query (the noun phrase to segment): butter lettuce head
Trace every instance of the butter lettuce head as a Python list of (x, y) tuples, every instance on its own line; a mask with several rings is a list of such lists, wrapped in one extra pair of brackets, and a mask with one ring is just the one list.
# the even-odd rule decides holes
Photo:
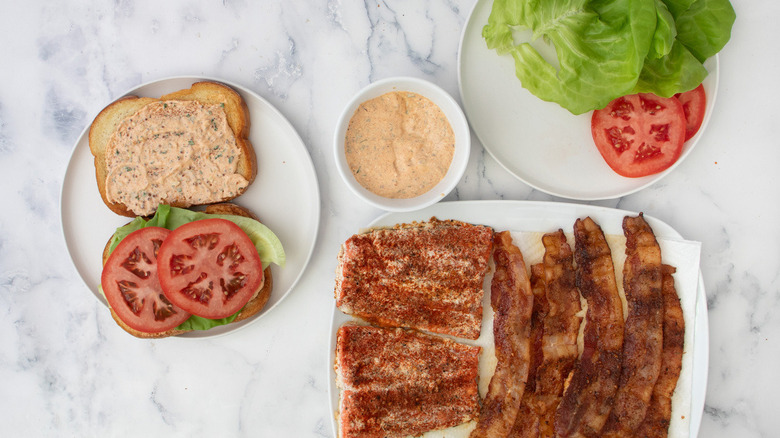
[[(113, 251), (122, 239), (131, 233), (144, 227), (155, 226), (172, 230), (187, 223), (206, 218), (222, 218), (232, 221), (246, 233), (255, 245), (263, 265), (263, 269), (267, 268), (271, 263), (281, 266), (285, 265), (286, 257), (283, 247), (279, 239), (268, 227), (253, 219), (241, 216), (231, 215), (208, 214), (160, 204), (154, 216), (147, 220), (141, 217), (137, 217), (125, 226), (118, 228), (109, 243), (109, 252)], [(208, 319), (193, 315), (176, 329), (182, 330), (205, 330), (232, 322), (240, 311), (230, 317), (219, 319)]]
[[(560, 1), (538, 0), (495, 0), (488, 21), (481, 31), (488, 47), (503, 55), (510, 55), (514, 58), (516, 74), (523, 86), (542, 100), (556, 102), (574, 114), (580, 114), (603, 107), (617, 97), (637, 92), (653, 92), (659, 95), (668, 96), (695, 88), (707, 75), (702, 62), (719, 51), (728, 40), (735, 15), (728, 0), (578, 0)], [(530, 43), (541, 40), (553, 47), (557, 59), (547, 60)], [(519, 41), (518, 32), (531, 30), (531, 40)]]

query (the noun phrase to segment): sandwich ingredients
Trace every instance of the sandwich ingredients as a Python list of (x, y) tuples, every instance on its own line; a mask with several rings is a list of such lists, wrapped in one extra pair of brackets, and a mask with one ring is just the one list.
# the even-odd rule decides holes
[(345, 151), (347, 162), (356, 180), (369, 191), (384, 197), (405, 199), (422, 195), (434, 187), (446, 174), (454, 157), (455, 139), (451, 125), (442, 110), (428, 98), (413, 92), (397, 91), (388, 93), (362, 103), (350, 119), (345, 138)]
[[(108, 243), (108, 256), (101, 280), (101, 289), (113, 311), (130, 327), (145, 333), (158, 333), (174, 328), (181, 331), (206, 330), (233, 322), (241, 312), (241, 307), (225, 317), (208, 315), (200, 316), (196, 313), (190, 315), (171, 302), (164, 292), (158, 276), (161, 264), (157, 263), (159, 251), (171, 230), (175, 230), (203, 220), (218, 219), (230, 221), (239, 229), (231, 228), (234, 235), (240, 232), (249, 239), (261, 263), (261, 267), (252, 267), (262, 277), (263, 273), (271, 263), (281, 266), (285, 265), (286, 257), (284, 249), (278, 237), (265, 225), (251, 218), (232, 214), (211, 214), (163, 205), (159, 205), (154, 215), (150, 218), (137, 217), (125, 226), (118, 228)], [(134, 280), (139, 286), (128, 289), (131, 293), (124, 292), (114, 287), (122, 272), (135, 265), (125, 261), (134, 259), (127, 255), (138, 246), (142, 253), (134, 257), (143, 261), (134, 263), (142, 268), (135, 269), (145, 277), (144, 281)], [(169, 312), (163, 308), (170, 304), (175, 311), (188, 315), (173, 326), (173, 318), (164, 317), (172, 326), (162, 325), (153, 314), (165, 315)], [(151, 239), (144, 239), (148, 229), (156, 230), (156, 234), (148, 234), (155, 237), (156, 243), (138, 244)], [(125, 312), (126, 308), (138, 309), (144, 307), (147, 313)], [(154, 295), (157, 289), (146, 287), (148, 283), (158, 287), (160, 294)], [(241, 247), (244, 254), (248, 254), (245, 241)], [(256, 285), (249, 295), (249, 299), (261, 285)], [(134, 315), (141, 322), (131, 326)], [(189, 230), (203, 230), (199, 224)], [(202, 268), (192, 271), (203, 272)], [(236, 297), (231, 304), (238, 302)], [(129, 247), (130, 251), (122, 250)]]

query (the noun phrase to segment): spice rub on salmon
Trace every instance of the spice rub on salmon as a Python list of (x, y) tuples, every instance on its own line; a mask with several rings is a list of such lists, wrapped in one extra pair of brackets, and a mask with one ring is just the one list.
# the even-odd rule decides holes
[(449, 339), (423, 333), (416, 330), (349, 324), (339, 328), (337, 335), (336, 364), (337, 383), (341, 389), (339, 422), (340, 437), (394, 437), (417, 436), (428, 431), (452, 427), (469, 421), (476, 417), (479, 409), (478, 370), (480, 347), (466, 345)]
[(338, 259), (335, 293), (336, 305), (341, 311), (380, 326), (405, 327), (476, 340), (480, 334), (483, 313), (482, 302), (484, 281), (492, 248), (493, 228), (450, 220), (443, 221), (432, 217), (428, 222), (417, 222), (352, 236), (342, 246)]

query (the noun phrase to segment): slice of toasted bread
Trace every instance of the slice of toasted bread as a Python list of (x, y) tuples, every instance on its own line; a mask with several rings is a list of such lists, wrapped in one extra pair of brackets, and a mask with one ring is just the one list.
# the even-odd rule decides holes
[[(140, 110), (151, 103), (165, 101), (196, 101), (203, 104), (218, 105), (224, 109), (228, 126), (233, 132), (239, 152), (236, 163), (236, 172), (249, 182), (233, 195), (219, 199), (210, 199), (199, 204), (209, 204), (231, 200), (243, 193), (254, 180), (257, 170), (256, 158), (253, 146), (249, 140), (250, 120), (248, 107), (242, 97), (234, 90), (226, 85), (210, 81), (192, 83), (191, 88), (174, 92), (157, 98), (130, 96), (124, 97), (110, 104), (97, 115), (89, 129), (89, 140), (90, 150), (94, 157), (98, 190), (105, 204), (114, 212), (121, 215), (131, 217), (143, 215), (122, 203), (113, 201), (107, 195), (106, 181), (109, 173), (106, 163), (106, 151), (112, 136), (121, 123)], [(195, 204), (185, 201), (164, 199), (163, 202), (174, 206), (187, 208)]]
[[(241, 310), (237, 316), (231, 323), (235, 323), (249, 318), (257, 314), (264, 308), (270, 297), (273, 287), (273, 280), (270, 266), (264, 270), (264, 282), (247, 304)], [(172, 329), (164, 332), (148, 333), (139, 331), (132, 328), (123, 322), (113, 310), (109, 307), (112, 316), (116, 323), (126, 331), (136, 337), (141, 338), (161, 338), (179, 335), (189, 332), (189, 330), (182, 330)], [(222, 203), (211, 205), (206, 207), (205, 212), (211, 214), (225, 214), (236, 215), (258, 219), (253, 213), (243, 207), (233, 203)], [(105, 264), (109, 255), (110, 239), (104, 249), (102, 257), (103, 264)]]

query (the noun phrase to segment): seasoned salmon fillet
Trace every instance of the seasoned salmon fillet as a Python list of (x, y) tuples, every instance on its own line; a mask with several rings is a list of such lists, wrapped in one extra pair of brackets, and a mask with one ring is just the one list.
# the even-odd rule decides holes
[(478, 365), (480, 348), (463, 344), (449, 339), (422, 333), (414, 330), (350, 324), (339, 328), (337, 335), (336, 364), (337, 381), (341, 390), (339, 425), (341, 437), (394, 437), (417, 436), (424, 432), (456, 426), (475, 418), (478, 412)]
[(493, 228), (451, 220), (443, 221), (433, 218), (427, 222), (400, 225), (390, 229), (380, 229), (350, 237), (342, 246), (338, 259), (335, 293), (336, 304), (341, 311), (381, 326), (414, 328), (435, 333), (451, 335), (468, 339), (478, 339), (481, 330), (482, 314), (483, 283), (487, 270), (492, 247)]

